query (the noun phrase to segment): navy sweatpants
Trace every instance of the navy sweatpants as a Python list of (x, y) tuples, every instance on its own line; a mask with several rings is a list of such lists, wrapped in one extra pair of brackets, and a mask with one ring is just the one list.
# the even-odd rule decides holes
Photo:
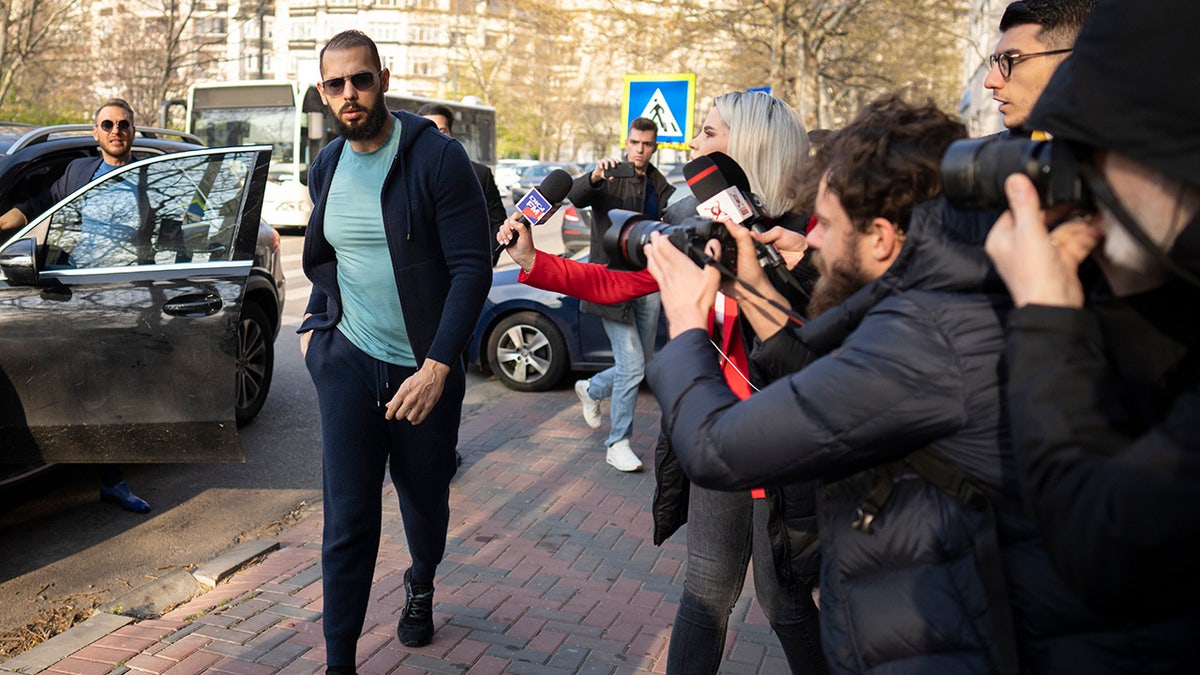
[(445, 549), (449, 516), (449, 484), (456, 471), (455, 453), (466, 379), (460, 363), (452, 366), (439, 401), (422, 424), (384, 419), (385, 407), (398, 388), (415, 370), (382, 362), (362, 352), (337, 329), (313, 331), (305, 360), (317, 391), (322, 425), (324, 512), (322, 551), (324, 599), (323, 627), (329, 667), (354, 667), (357, 642), (363, 627), (380, 540), (381, 496), (385, 467), (390, 466), (412, 562), (412, 576), (415, 582), (432, 583)]

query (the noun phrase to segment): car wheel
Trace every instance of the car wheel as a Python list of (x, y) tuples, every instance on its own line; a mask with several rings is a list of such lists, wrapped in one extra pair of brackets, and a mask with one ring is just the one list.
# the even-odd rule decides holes
[(272, 328), (266, 313), (258, 304), (247, 303), (243, 306), (241, 319), (238, 325), (236, 373), (236, 421), (239, 426), (249, 423), (256, 417), (265, 402), (270, 386), (273, 370), (273, 351)]
[(566, 342), (558, 328), (547, 318), (534, 312), (527, 311), (509, 315), (500, 320), (488, 336), (487, 355), (491, 369), (505, 386), (518, 391), (545, 391), (558, 384), (568, 370), (569, 358)]

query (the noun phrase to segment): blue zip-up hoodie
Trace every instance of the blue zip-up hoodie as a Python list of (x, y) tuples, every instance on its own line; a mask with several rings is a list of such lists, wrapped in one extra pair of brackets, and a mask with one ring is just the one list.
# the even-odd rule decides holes
[[(419, 366), (427, 357), (458, 369), (490, 287), (492, 271), (486, 204), (463, 145), (437, 132), (433, 122), (406, 112), (392, 112), (401, 126), (400, 143), (381, 195), (385, 231), (404, 316), (413, 350)], [(336, 253), (324, 236), (325, 202), (345, 141), (340, 137), (322, 150), (309, 169), (309, 190), (314, 206), (306, 233), (302, 261), (304, 272), (314, 286), (305, 312), (310, 314), (297, 331), (332, 329), (340, 319), (341, 307)]]

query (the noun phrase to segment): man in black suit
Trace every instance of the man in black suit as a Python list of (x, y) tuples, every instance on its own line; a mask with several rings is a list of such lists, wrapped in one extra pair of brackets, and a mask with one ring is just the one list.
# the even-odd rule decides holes
[[(483, 192), (486, 202), (493, 243), (500, 226), (506, 218), (507, 213), (502, 201), (491, 170), (487, 165), (473, 161), (471, 163)], [(435, 103), (430, 103), (421, 107), (418, 114), (434, 122), (440, 132), (453, 138), (453, 111), (446, 105)], [(501, 249), (493, 248), (493, 266), (497, 263)]]

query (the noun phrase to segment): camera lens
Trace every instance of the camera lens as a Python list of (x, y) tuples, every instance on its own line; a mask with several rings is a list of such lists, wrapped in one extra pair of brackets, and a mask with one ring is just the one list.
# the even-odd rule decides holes
[(1043, 208), (1070, 203), (1087, 209), (1091, 201), (1080, 175), (1077, 154), (1072, 148), (1061, 142), (1039, 141), (1023, 138), (987, 138), (957, 141), (951, 144), (943, 156), (941, 169), (944, 192), (951, 203), (963, 209), (1002, 209), (1007, 207), (1004, 183), (1008, 176), (1018, 173), (1027, 176), (1035, 185)]
[(643, 270), (648, 264), (644, 254), (643, 247), (650, 242), (650, 237), (653, 232), (660, 232), (667, 237), (675, 227), (667, 223), (648, 218), (642, 214), (633, 211), (614, 209), (608, 212), (612, 225), (604, 234), (603, 243), (605, 251), (608, 255), (610, 268), (631, 271)]

